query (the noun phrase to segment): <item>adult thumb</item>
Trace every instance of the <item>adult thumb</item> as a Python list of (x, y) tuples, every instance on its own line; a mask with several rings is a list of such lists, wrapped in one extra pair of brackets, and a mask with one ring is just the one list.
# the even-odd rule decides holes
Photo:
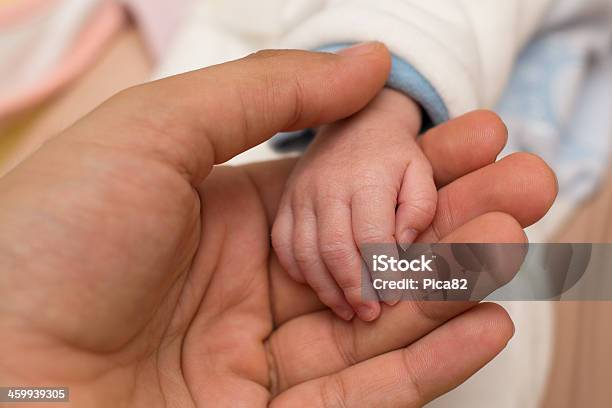
[(126, 148), (145, 154), (152, 154), (174, 166), (189, 177), (192, 184), (197, 185), (206, 177), (213, 165), (225, 162), (236, 155), (266, 140), (278, 132), (305, 128), (332, 122), (349, 116), (362, 109), (384, 86), (390, 69), (390, 57), (385, 45), (374, 42), (361, 44), (336, 54), (301, 51), (262, 51), (242, 59), (149, 83), (123, 91), (102, 105), (90, 115), (96, 126), (89, 120), (82, 120), (65, 135)]

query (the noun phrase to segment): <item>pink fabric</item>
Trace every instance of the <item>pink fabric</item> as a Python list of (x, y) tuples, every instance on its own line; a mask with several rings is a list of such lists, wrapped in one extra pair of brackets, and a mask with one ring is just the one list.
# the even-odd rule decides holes
[[(29, 89), (14, 97), (0, 100), (0, 119), (28, 108), (42, 102), (46, 98), (58, 91), (72, 81), (96, 60), (105, 44), (120, 28), (124, 21), (125, 15), (123, 9), (115, 1), (107, 0), (102, 3), (99, 10), (93, 14), (91, 20), (85, 23), (82, 31), (69, 52), (63, 60), (61, 64), (46, 77), (31, 85)], [(27, 0), (30, 2), (38, 0)]]
[(189, 5), (191, 4), (191, 0), (123, 0), (123, 2), (134, 19), (139, 26), (150, 52), (156, 60), (165, 54), (178, 27), (185, 15)]
[[(31, 85), (18, 95), (0, 98), (0, 119), (37, 105), (63, 88), (94, 63), (107, 42), (120, 28), (125, 22), (126, 10), (132, 16), (142, 34), (149, 51), (156, 60), (165, 54), (178, 27), (186, 13), (191, 0), (102, 0), (98, 10), (92, 13), (92, 17), (83, 24), (83, 28), (58, 66), (47, 75)], [(17, 0), (0, 6), (0, 27), (18, 23), (23, 19), (42, 13), (57, 5), (59, 0)]]
[(39, 14), (45, 10), (54, 6), (58, 0), (14, 0), (7, 4), (0, 4), (0, 26), (6, 27), (12, 24), (16, 24), (23, 19), (35, 15)]

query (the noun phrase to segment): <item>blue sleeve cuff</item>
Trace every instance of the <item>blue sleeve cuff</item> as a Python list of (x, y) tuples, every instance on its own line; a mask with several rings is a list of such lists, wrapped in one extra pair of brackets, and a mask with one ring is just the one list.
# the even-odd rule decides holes
[(410, 64), (397, 56), (392, 55), (392, 69), (387, 82), (387, 86), (402, 92), (418, 102), (423, 109), (425, 113), (423, 124), (424, 128), (435, 126), (449, 120), (449, 114), (445, 104), (440, 96), (428, 80), (422, 75)]
[[(448, 110), (443, 100), (430, 82), (408, 62), (394, 55), (393, 54), (391, 72), (387, 81), (387, 87), (395, 89), (409, 96), (420, 104), (424, 112), (423, 125), (424, 130), (449, 120), (449, 115)], [(311, 130), (304, 132), (297, 132), (283, 133), (276, 136), (271, 140), (274, 148), (280, 151), (288, 151), (303, 150), (310, 142), (314, 136), (314, 132)], [(336, 52), (353, 44), (335, 44), (316, 49), (316, 51), (329, 52)]]

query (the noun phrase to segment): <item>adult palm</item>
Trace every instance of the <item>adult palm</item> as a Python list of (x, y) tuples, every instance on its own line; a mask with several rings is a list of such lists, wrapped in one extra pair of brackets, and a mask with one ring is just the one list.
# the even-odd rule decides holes
[[(341, 56), (296, 52), (265, 52), (240, 61), (160, 81), (121, 93), (50, 142), (0, 181), (0, 298), (0, 330), (4, 354), (0, 360), (0, 385), (69, 385), (74, 406), (262, 406), (270, 403), (285, 406), (379, 406), (420, 405), (459, 384), (501, 350), (511, 335), (512, 325), (502, 310), (494, 305), (406, 303), (387, 309), (376, 323), (342, 322), (322, 307), (310, 290), (289, 280), (269, 251), (270, 220), (292, 164), (291, 160), (239, 168), (211, 168), (283, 129), (297, 129), (344, 118), (363, 108), (384, 84), (390, 61), (384, 46), (371, 44)], [(554, 196), (554, 182), (546, 166), (531, 156), (515, 156), (490, 166), (505, 137), (497, 120), (482, 112), (441, 128), (423, 138), (423, 148), (432, 161), (441, 190), (437, 221), (422, 239), (523, 241), (522, 227), (541, 217)], [(518, 165), (506, 188), (482, 192), (481, 183), (494, 183)], [(534, 192), (530, 201), (519, 206), (506, 203)], [(450, 159), (459, 149), (468, 155), (460, 162)], [(477, 140), (483, 142), (479, 154), (471, 153)]]

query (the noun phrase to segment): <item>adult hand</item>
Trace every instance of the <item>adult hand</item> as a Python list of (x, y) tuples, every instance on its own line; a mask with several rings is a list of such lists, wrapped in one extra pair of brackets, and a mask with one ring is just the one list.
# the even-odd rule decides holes
[[(0, 181), (0, 346), (0, 385), (68, 385), (73, 406), (266, 406), (393, 406), (420, 405), (459, 384), (501, 350), (512, 334), (512, 323), (498, 306), (461, 303), (404, 303), (387, 310), (376, 323), (342, 322), (321, 306), (312, 292), (289, 279), (270, 253), (269, 225), (293, 160), (235, 168), (211, 168), (278, 132), (332, 122), (359, 111), (382, 88), (389, 70), (389, 56), (383, 45), (371, 44), (340, 56), (302, 52), (263, 52), (242, 60), (152, 83), (123, 92), (47, 144)], [(497, 119), (479, 112), (443, 126), (423, 138), (422, 147), (432, 162), (439, 187), (439, 207), (434, 224), (422, 240), (523, 242), (522, 227), (543, 216), (555, 194), (554, 177), (540, 160), (520, 154), (491, 165), (506, 136)]]

